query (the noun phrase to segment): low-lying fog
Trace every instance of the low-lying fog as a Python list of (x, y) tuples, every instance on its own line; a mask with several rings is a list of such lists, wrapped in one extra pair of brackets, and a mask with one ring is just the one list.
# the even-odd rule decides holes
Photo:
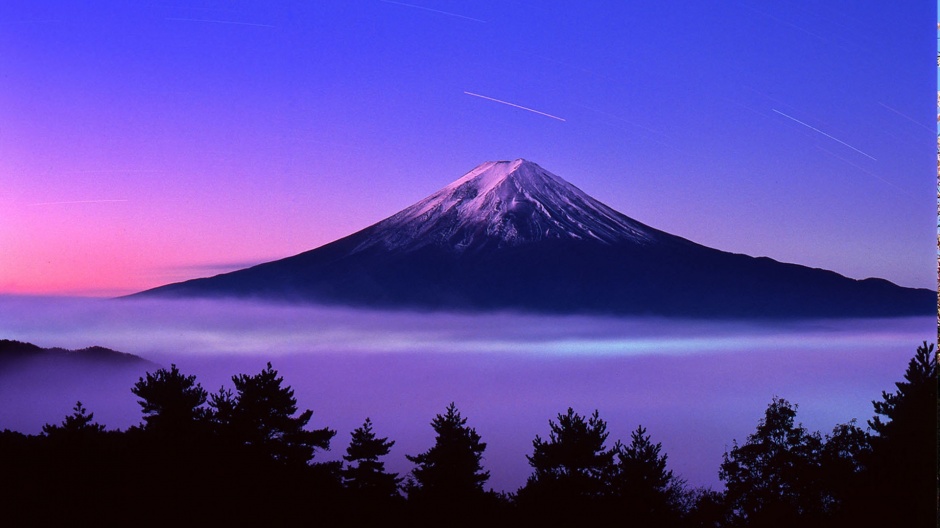
[[(798, 404), (798, 421), (823, 433), (855, 417), (863, 426), (882, 390), (893, 391), (919, 343), (936, 339), (935, 317), (772, 323), (749, 323), (589, 317), (555, 317), (508, 314), (472, 315), (377, 311), (225, 301), (175, 301), (0, 297), (0, 338), (32, 342), (43, 347), (81, 348), (98, 345), (141, 356), (166, 367), (174, 362), (211, 392), (230, 384), (232, 374), (259, 372), (269, 360), (295, 390), (299, 408), (314, 410), (311, 426), (336, 429), (330, 452), (318, 454), (316, 460), (336, 460), (344, 453), (351, 431), (371, 416), (376, 433), (396, 441), (386, 465), (404, 475), (412, 467), (403, 455), (421, 453), (433, 444), (432, 418), (453, 401), (487, 444), (484, 463), (492, 475), (486, 486), (513, 492), (531, 472), (527, 462), (535, 435), (548, 436), (548, 420), (570, 407), (584, 415), (597, 408), (610, 427), (609, 445), (642, 424), (668, 455), (668, 466), (694, 486), (721, 487), (717, 475), (722, 453), (752, 432), (774, 395)], [(61, 421), (78, 399), (108, 428), (124, 428), (140, 422), (141, 415), (130, 387), (147, 368), (89, 367), (88, 371), (54, 372), (27, 368), (0, 372), (0, 427), (38, 434), (44, 423)]]

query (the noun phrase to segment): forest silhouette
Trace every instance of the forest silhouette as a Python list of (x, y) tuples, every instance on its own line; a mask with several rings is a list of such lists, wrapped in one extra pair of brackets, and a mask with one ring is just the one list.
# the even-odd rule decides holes
[(124, 430), (107, 430), (80, 401), (60, 424), (47, 424), (38, 436), (7, 430), (0, 432), (0, 515), (10, 526), (71, 524), (116, 525), (302, 525), (369, 526), (403, 523), (414, 526), (585, 526), (616, 520), (618, 525), (644, 527), (722, 527), (937, 526), (938, 382), (935, 346), (924, 342), (916, 351), (896, 389), (873, 401), (873, 415), (864, 428), (853, 419), (824, 434), (807, 430), (797, 420), (797, 405), (775, 396), (751, 435), (732, 443), (717, 471), (725, 489), (691, 488), (668, 467), (668, 456), (643, 426), (638, 426), (625, 441), (609, 439), (607, 424), (597, 411), (585, 416), (570, 408), (547, 421), (547, 437), (535, 436), (528, 461), (532, 471), (525, 484), (513, 493), (486, 489), (489, 472), (482, 465), (487, 444), (453, 403), (429, 422), (437, 437), (425, 452), (405, 455), (414, 467), (406, 476), (388, 472), (383, 461), (394, 445), (368, 417), (351, 434), (341, 461), (317, 461), (317, 455), (336, 446), (336, 430), (308, 428), (313, 412), (299, 409), (294, 393), (270, 363), (260, 373), (233, 375), (232, 386), (210, 393), (174, 365), (146, 373), (131, 389), (142, 410), (142, 423)]

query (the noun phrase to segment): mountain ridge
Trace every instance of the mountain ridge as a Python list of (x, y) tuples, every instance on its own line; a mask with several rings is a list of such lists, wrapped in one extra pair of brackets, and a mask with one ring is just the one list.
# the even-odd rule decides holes
[(51, 362), (111, 364), (119, 365), (146, 364), (154, 365), (150, 361), (133, 354), (117, 351), (99, 346), (92, 346), (79, 349), (67, 349), (59, 347), (44, 348), (29, 342), (6, 339), (0, 339), (0, 368), (24, 362), (37, 360)]
[(883, 279), (852, 279), (831, 271), (717, 250), (656, 229), (616, 211), (531, 161), (487, 161), (438, 191), (387, 218), (340, 239), (300, 254), (229, 273), (163, 286), (134, 295), (250, 297), (370, 307), (468, 311), (506, 309), (532, 312), (709, 317), (839, 317), (931, 314), (936, 307), (936, 292), (901, 287)]

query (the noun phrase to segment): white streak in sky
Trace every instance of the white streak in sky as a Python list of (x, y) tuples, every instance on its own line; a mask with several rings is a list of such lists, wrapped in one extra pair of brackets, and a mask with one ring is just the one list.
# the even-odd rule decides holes
[[(672, 140), (666, 135), (658, 131), (648, 127), (613, 114), (590, 107), (581, 104), (575, 103), (575, 105), (608, 118), (628, 124), (632, 126), (649, 132), (650, 134), (639, 134), (632, 130), (628, 130), (624, 127), (616, 126), (620, 129), (637, 135), (648, 140), (671, 149), (683, 150), (671, 142)], [(665, 139), (669, 141), (663, 141), (654, 137), (651, 133)]]
[(49, 23), (60, 22), (63, 20), (57, 19), (35, 19), (33, 20), (13, 20), (0, 22), (0, 25), (29, 24), (40, 23)]
[(380, 0), (381, 2), (407, 7), (424, 10), (436, 13), (464, 19), (482, 23), (486, 23), (486, 21), (450, 12), (442, 11), (426, 7), (410, 4), (389, 0)]
[(166, 18), (165, 20), (173, 21), (194, 22), (212, 23), (221, 24), (240, 25), (271, 28), (276, 28), (276, 26), (263, 24), (244, 22), (209, 19), (180, 18)]
[(484, 99), (496, 102), (531, 112), (548, 117), (564, 122), (566, 120), (562, 118), (549, 114), (526, 107), (512, 103), (493, 98), (478, 94), (464, 91), (465, 94)]
[(895, 188), (902, 191), (907, 192), (907, 190), (888, 180), (877, 174), (867, 170), (836, 154), (816, 144), (816, 148), (853, 167), (869, 175), (874, 177)]
[(127, 170), (117, 169), (111, 170), (89, 170), (69, 171), (68, 174), (85, 174), (108, 173), (161, 173), (166, 171), (158, 170), (145, 170), (131, 169)]
[(105, 199), (101, 200), (88, 200), (70, 201), (48, 202), (37, 203), (29, 204), (31, 206), (66, 205), (73, 204), (82, 204), (105, 203), (127, 202), (129, 200), (123, 199)]
[(827, 137), (873, 160), (877, 161), (877, 159), (872, 156), (818, 129), (812, 126), (775, 109), (771, 110), (777, 113)]
[(784, 20), (771, 14), (743, 4), (739, 2), (737, 5), (744, 8), (765, 16), (790, 27), (806, 34), (824, 41), (830, 40), (820, 35), (807, 30), (803, 27)]
[(931, 128), (914, 119), (899, 111), (883, 103), (879, 102), (878, 104), (891, 111), (910, 121), (915, 124), (931, 132), (935, 132)]

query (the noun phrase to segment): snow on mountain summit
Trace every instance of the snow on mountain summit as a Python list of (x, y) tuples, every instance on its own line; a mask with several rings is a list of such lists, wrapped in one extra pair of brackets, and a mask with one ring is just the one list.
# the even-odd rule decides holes
[(548, 239), (571, 240), (593, 240), (606, 244), (628, 242), (646, 244), (657, 239), (656, 231), (631, 219), (594, 199), (576, 187), (532, 162), (522, 159), (511, 161), (488, 161), (476, 167), (457, 180), (419, 202), (368, 228), (369, 235), (353, 252), (378, 247), (388, 250), (411, 250), (430, 245), (441, 246), (459, 252), (487, 247), (515, 246)]
[(444, 188), (385, 220), (327, 244), (293, 256), (220, 275), (161, 286), (138, 295), (265, 298), (363, 307), (472, 311), (513, 310), (540, 313), (752, 318), (873, 317), (930, 314), (936, 307), (937, 291), (902, 288), (883, 280), (854, 280), (830, 271), (713, 249), (637, 222), (603, 204), (533, 162), (521, 160), (485, 162)]

